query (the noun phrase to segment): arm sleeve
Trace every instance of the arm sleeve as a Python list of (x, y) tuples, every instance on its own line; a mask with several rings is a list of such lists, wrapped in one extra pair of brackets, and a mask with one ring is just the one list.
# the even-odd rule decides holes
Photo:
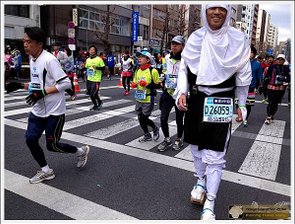
[(187, 66), (184, 60), (182, 59), (181, 59), (179, 71), (177, 81), (177, 86), (174, 92), (173, 97), (176, 101), (177, 103), (181, 94), (183, 94), (187, 95), (188, 93), (188, 85), (187, 70)]
[(236, 86), (249, 86), (251, 84), (252, 76), (252, 71), (251, 67), (250, 60), (249, 60), (242, 69), (236, 72)]
[(246, 101), (247, 99), (249, 86), (237, 86), (236, 89), (236, 95), (238, 99), (238, 103), (239, 107), (242, 107), (246, 105)]
[(59, 92), (64, 91), (67, 89), (70, 89), (71, 87), (71, 82), (69, 78), (67, 77), (63, 79), (58, 81), (56, 85), (56, 87)]

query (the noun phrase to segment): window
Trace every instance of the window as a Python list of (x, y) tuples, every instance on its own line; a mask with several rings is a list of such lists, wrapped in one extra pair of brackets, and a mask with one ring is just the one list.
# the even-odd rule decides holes
[(30, 6), (28, 5), (5, 5), (5, 14), (8, 15), (17, 16), (21, 17), (30, 18), (29, 14), (30, 8)]
[(139, 33), (143, 38), (144, 40), (148, 40), (149, 38), (149, 27), (144, 25), (141, 25), (141, 23), (139, 29)]
[[(103, 32), (104, 30), (106, 18), (106, 12), (94, 12), (89, 10), (83, 9), (79, 9), (79, 27), (91, 30), (97, 30)], [(125, 17), (117, 16), (113, 15), (111, 16), (110, 17), (110, 21), (112, 25), (110, 31), (111, 34), (117, 34), (125, 36), (129, 36), (130, 34), (130, 19)]]

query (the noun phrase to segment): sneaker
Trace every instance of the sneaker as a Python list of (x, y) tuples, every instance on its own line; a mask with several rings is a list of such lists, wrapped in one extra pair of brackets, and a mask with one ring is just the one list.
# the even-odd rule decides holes
[(34, 184), (40, 183), (41, 182), (45, 180), (51, 180), (55, 178), (55, 173), (54, 175), (53, 169), (50, 169), (48, 173), (45, 173), (45, 172), (41, 170), (42, 171), (37, 171), (37, 174), (33, 177), (30, 179), (29, 178), (29, 183)]
[(271, 117), (267, 117), (264, 123), (268, 125), (270, 124), (272, 120), (271, 121)]
[(248, 127), (248, 121), (246, 120), (244, 121), (243, 122), (243, 127)]
[(193, 188), (193, 190), (191, 192), (191, 203), (194, 204), (199, 205), (203, 205), (205, 201), (206, 195), (206, 190), (205, 186), (204, 186), (200, 184), (196, 184)]
[(82, 149), (84, 152), (80, 155), (78, 157), (77, 167), (80, 168), (84, 167), (87, 162), (88, 156), (90, 149), (91, 148), (87, 145), (83, 146), (82, 145)]
[(100, 110), (98, 108), (100, 107), (97, 106), (92, 106), (94, 107), (90, 108), (90, 111), (95, 110)]
[(144, 134), (144, 135), (141, 139), (137, 140), (142, 143), (143, 142), (151, 141), (152, 139), (152, 137), (150, 133), (148, 133)]
[(76, 95), (71, 96), (71, 99), (72, 101), (76, 99)]
[(159, 133), (159, 126), (158, 128), (157, 124), (153, 130), (153, 140), (156, 141), (158, 140), (160, 136)]
[(102, 108), (102, 106), (103, 102), (101, 102), (99, 106), (98, 105), (97, 110), (101, 110)]
[(204, 208), (201, 214), (201, 220), (215, 220), (215, 216), (216, 217), (214, 213), (211, 209), (207, 208)]
[(128, 91), (126, 89), (124, 92), (124, 96), (128, 95)]
[(181, 149), (183, 145), (183, 144), (182, 140), (177, 138), (175, 141), (174, 146), (173, 144), (173, 149), (177, 151)]
[(172, 143), (169, 139), (169, 142), (166, 138), (158, 147), (158, 151), (163, 152), (167, 149), (172, 146)]

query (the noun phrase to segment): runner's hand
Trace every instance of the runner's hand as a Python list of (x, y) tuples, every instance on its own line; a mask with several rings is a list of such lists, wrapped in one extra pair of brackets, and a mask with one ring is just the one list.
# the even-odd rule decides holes
[(188, 110), (186, 100), (186, 95), (182, 94), (182, 96), (181, 94), (178, 100), (178, 108), (182, 111), (186, 111)]
[(27, 103), (31, 106), (35, 105), (36, 102), (41, 99), (48, 94), (46, 93), (45, 89), (41, 89), (43, 90), (33, 90), (31, 94), (27, 97), (26, 98), (26, 103)]

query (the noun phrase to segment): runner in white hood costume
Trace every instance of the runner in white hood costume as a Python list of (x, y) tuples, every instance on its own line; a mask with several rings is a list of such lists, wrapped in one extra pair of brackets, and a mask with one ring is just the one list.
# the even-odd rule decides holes
[[(249, 59), (250, 53), (250, 48), (243, 33), (234, 28), (229, 25), (231, 16), (231, 6), (224, 4), (208, 4), (202, 6), (202, 10), (201, 15), (204, 26), (191, 34), (183, 51), (177, 85), (174, 95), (178, 108), (186, 112), (185, 118), (184, 141), (190, 144), (195, 166), (195, 176), (199, 179), (191, 193), (191, 203), (204, 204), (203, 211), (201, 215), (201, 219), (206, 220), (211, 219), (215, 219), (214, 207), (214, 203), (221, 180), (222, 170), (225, 166), (226, 162), (224, 158), (227, 150), (231, 134), (231, 120), (233, 108), (233, 100), (235, 93), (239, 101), (239, 107), (244, 111), (248, 88), (251, 82), (251, 68)], [(227, 105), (219, 105), (215, 102), (221, 99), (225, 101), (222, 102), (232, 102)], [(210, 107), (219, 113), (210, 113)], [(223, 110), (226, 110), (228, 117), (224, 116)]]

